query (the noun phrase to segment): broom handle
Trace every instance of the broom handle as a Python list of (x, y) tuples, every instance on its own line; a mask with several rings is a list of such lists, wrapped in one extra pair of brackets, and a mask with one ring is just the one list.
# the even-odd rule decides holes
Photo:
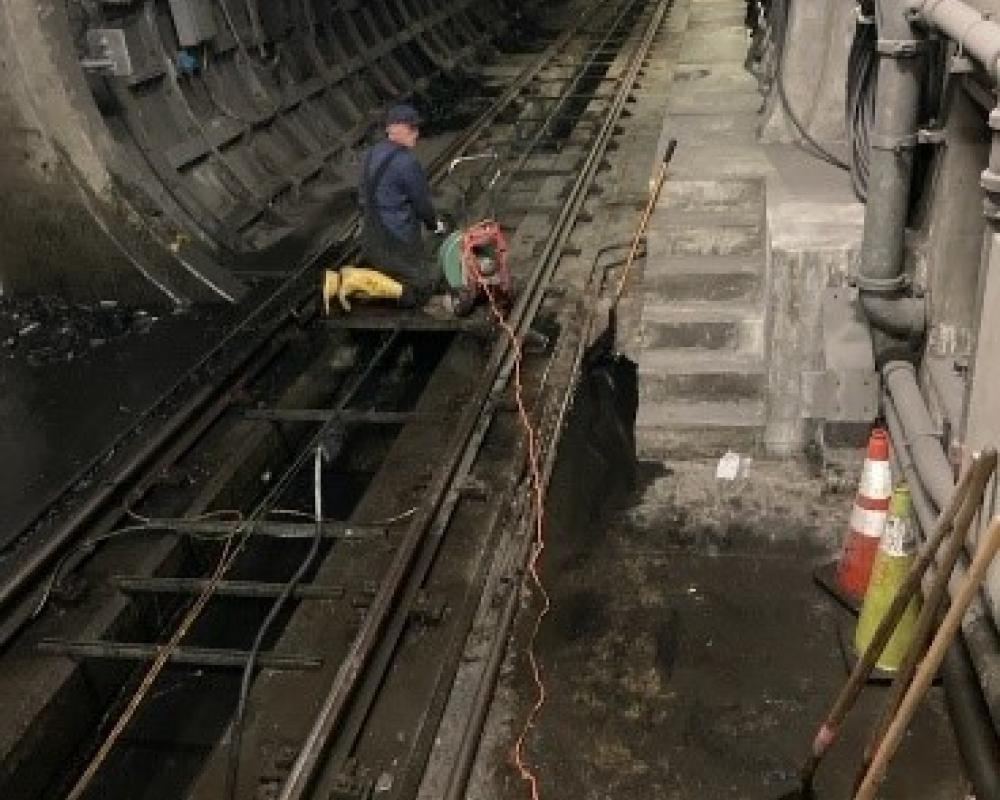
[[(855, 789), (859, 786), (871, 763), (877, 749), (900, 705), (916, 670), (928, 641), (931, 637), (944, 600), (949, 579), (965, 544), (968, 522), (955, 524), (952, 534), (945, 545), (943, 557), (937, 567), (937, 573), (919, 614), (912, 642), (894, 679), (890, 695), (881, 718), (866, 748), (862, 763), (856, 777)], [(962, 517), (964, 522), (967, 511), (977, 512), (983, 500), (978, 485), (969, 489)], [(989, 470), (984, 477), (988, 480), (996, 465), (996, 451), (988, 450), (982, 454), (979, 463), (989, 462)]]
[(631, 244), (630, 250), (615, 293), (614, 303), (616, 307), (625, 291), (633, 264), (637, 256), (642, 237), (659, 198), (666, 179), (668, 167), (677, 146), (677, 139), (670, 138), (656, 176), (651, 183), (646, 206), (641, 216)]
[(872, 800), (885, 776), (888, 764), (896, 752), (908, 726), (931, 684), (948, 648), (958, 632), (963, 618), (1000, 547), (1000, 517), (994, 517), (983, 537), (963, 582), (914, 677), (913, 681), (900, 705), (899, 712), (893, 720), (880, 744), (869, 769), (856, 795), (854, 800)]
[(956, 528), (965, 531), (975, 511), (976, 503), (964, 504), (966, 496), (980, 496), (996, 463), (996, 452), (990, 451), (976, 457), (973, 463), (963, 474), (946, 507), (938, 518), (933, 533), (911, 568), (877, 628), (866, 650), (855, 664), (849, 679), (844, 685), (814, 739), (812, 749), (801, 771), (803, 784), (810, 784), (820, 762), (837, 737), (841, 724), (857, 699), (911, 599), (918, 589), (922, 578), (961, 511), (961, 518), (957, 520)]

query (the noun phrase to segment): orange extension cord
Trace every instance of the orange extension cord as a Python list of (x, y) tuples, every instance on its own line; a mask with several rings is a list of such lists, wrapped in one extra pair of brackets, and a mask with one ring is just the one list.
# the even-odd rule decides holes
[[(551, 609), (551, 599), (540, 576), (539, 561), (546, 547), (544, 526), (545, 496), (541, 475), (538, 434), (533, 426), (523, 399), (522, 364), (523, 351), (517, 334), (507, 321), (498, 305), (496, 296), (478, 268), (478, 261), (469, 245), (462, 248), (464, 260), (473, 278), (488, 300), (492, 315), (509, 340), (514, 353), (514, 381), (515, 399), (521, 424), (527, 441), (535, 520), (535, 535), (527, 570), (542, 601), (542, 606), (536, 617), (526, 648), (526, 652), (536, 690), (536, 699), (515, 742), (512, 753), (512, 760), (521, 778), (529, 787), (531, 800), (540, 800), (539, 778), (525, 758), (525, 746), (528, 735), (534, 726), (547, 699), (546, 689), (535, 648), (536, 640), (542, 624)], [(658, 171), (650, 182), (647, 204), (639, 220), (627, 261), (616, 288), (613, 302), (616, 307), (626, 290), (643, 235), (662, 191), (667, 175), (667, 170), (677, 144), (676, 139), (670, 139)]]
[(546, 700), (546, 690), (535, 649), (535, 643), (542, 623), (551, 608), (551, 602), (540, 575), (539, 562), (545, 549), (544, 526), (545, 496), (540, 467), (540, 446), (538, 434), (532, 423), (525, 403), (522, 376), (522, 346), (516, 332), (503, 315), (493, 291), (478, 269), (478, 264), (472, 252), (466, 252), (466, 262), (474, 279), (486, 297), (495, 321), (508, 338), (514, 354), (514, 389), (516, 406), (527, 444), (527, 453), (535, 520), (534, 539), (528, 564), (528, 572), (537, 591), (542, 599), (542, 607), (536, 617), (526, 649), (536, 691), (536, 699), (515, 742), (512, 753), (512, 760), (522, 780), (529, 785), (531, 800), (540, 800), (539, 777), (527, 762), (524, 751), (526, 740)]

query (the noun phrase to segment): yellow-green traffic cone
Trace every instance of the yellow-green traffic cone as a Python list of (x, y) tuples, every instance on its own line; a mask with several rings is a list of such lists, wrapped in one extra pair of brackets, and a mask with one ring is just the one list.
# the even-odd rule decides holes
[[(893, 492), (886, 524), (872, 570), (870, 581), (855, 632), (855, 647), (858, 654), (864, 653), (881, 621), (902, 584), (916, 557), (916, 538), (911, 515), (911, 503), (909, 489), (901, 484)], [(920, 603), (915, 595), (904, 612), (877, 663), (877, 668), (886, 672), (897, 671), (913, 641)]]

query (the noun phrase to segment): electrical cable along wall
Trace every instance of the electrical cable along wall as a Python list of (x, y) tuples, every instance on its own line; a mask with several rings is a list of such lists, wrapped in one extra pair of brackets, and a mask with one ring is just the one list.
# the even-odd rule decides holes
[(874, 122), (877, 73), (877, 63), (876, 48), (878, 36), (874, 13), (874, 3), (869, 1), (859, 6), (858, 20), (848, 59), (847, 84), (845, 117), (850, 153), (850, 169), (853, 188), (859, 200), (865, 203), (867, 196), (871, 128)]
[(0, 175), (15, 191), (14, 210), (0, 225), (0, 234), (12, 245), (0, 258), (0, 279), (6, 292), (54, 291), (68, 296), (164, 299), (177, 303), (238, 299), (246, 290), (233, 266), (277, 247), (286, 265), (305, 250), (305, 243), (341, 209), (353, 207), (354, 152), (394, 98), (418, 97), (491, 52), (490, 41), (507, 27), (502, 2), (459, 0), (89, 0), (8, 0), (0, 14)]
[[(878, 23), (875, 0), (863, 0), (858, 7), (857, 25), (851, 44), (847, 65), (845, 123), (850, 155), (850, 169), (853, 188), (859, 200), (864, 203), (867, 199), (871, 135), (874, 122), (878, 63), (877, 51), (878, 35)], [(923, 127), (932, 128), (939, 124), (943, 94), (945, 43), (940, 40), (929, 40), (927, 44), (928, 62), (924, 75), (924, 86), (921, 97), (921, 118)], [(913, 207), (918, 204), (930, 164), (933, 148), (919, 146), (915, 154)]]

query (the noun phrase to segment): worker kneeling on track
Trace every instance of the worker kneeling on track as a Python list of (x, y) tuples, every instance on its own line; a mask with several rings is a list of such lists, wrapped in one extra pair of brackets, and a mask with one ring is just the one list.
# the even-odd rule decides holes
[(419, 136), (420, 117), (412, 106), (401, 104), (389, 109), (386, 120), (386, 139), (370, 148), (363, 158), (359, 188), (359, 197), (362, 214), (360, 265), (327, 272), (324, 277), (323, 296), (327, 314), (332, 298), (336, 296), (345, 310), (350, 310), (349, 297), (391, 300), (406, 308), (425, 306), (443, 283), (428, 264), (421, 232), (421, 223), (429, 230), (439, 235), (447, 233), (447, 227), (435, 210), (424, 170), (412, 151)]

